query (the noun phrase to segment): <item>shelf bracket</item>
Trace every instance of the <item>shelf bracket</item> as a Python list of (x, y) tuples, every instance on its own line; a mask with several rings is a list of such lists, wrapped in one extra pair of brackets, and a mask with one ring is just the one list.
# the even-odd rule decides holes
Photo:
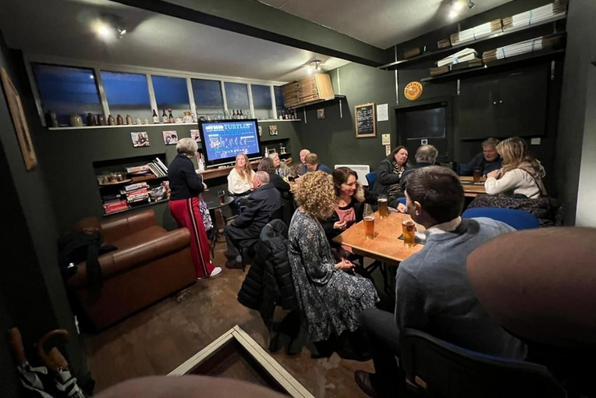
[(553, 60), (551, 61), (550, 80), (552, 81), (556, 80), (555, 79), (556, 63), (555, 60)]
[(457, 79), (457, 96), (460, 96), (461, 88), (461, 83), (460, 79)]
[(303, 109), (304, 123), (307, 124), (307, 119), (306, 110), (305, 106)]

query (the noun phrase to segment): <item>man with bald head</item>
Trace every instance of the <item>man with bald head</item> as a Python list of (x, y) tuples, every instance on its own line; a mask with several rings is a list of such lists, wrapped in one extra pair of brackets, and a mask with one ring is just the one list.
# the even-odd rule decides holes
[(257, 242), (262, 229), (267, 223), (273, 213), (281, 207), (281, 201), (280, 194), (270, 182), (270, 177), (268, 173), (264, 171), (258, 171), (253, 178), (254, 191), (248, 196), (244, 210), (232, 223), (224, 228), (227, 242), (226, 263), (226, 268), (242, 268), (242, 263), (239, 249), (240, 245), (245, 248), (252, 246)]
[(301, 176), (307, 173), (308, 171), (305, 161), (307, 155), (310, 154), (310, 150), (306, 149), (302, 149), (300, 152), (300, 159), (301, 163), (298, 168), (297, 171), (298, 176)]

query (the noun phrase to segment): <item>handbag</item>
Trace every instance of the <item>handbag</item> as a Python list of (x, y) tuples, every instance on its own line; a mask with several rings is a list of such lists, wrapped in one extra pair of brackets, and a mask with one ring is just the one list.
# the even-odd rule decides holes
[(199, 208), (205, 231), (209, 231), (213, 228), (213, 224), (208, 207), (208, 206), (204, 200), (203, 201), (202, 195), (199, 195)]

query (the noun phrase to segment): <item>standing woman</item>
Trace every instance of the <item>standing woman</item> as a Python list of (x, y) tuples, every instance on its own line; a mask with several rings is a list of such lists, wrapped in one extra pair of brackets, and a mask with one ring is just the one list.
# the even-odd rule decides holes
[(253, 171), (248, 158), (246, 154), (241, 154), (236, 155), (236, 160), (235, 167), (232, 169), (227, 178), (228, 182), (228, 190), (231, 195), (236, 196), (242, 196), (247, 195), (251, 191), (253, 184), (254, 171)]
[(191, 252), (197, 278), (214, 277), (222, 271), (221, 267), (214, 267), (210, 260), (209, 243), (205, 230), (199, 207), (199, 195), (206, 188), (201, 176), (196, 173), (191, 159), (196, 156), (198, 147), (196, 142), (190, 138), (184, 138), (178, 141), (176, 148), (178, 154), (170, 164), (168, 170), (168, 176), (171, 193), (169, 205), (171, 213), (180, 228), (186, 227), (191, 232)]
[(376, 181), (372, 190), (376, 195), (381, 194), (393, 197), (394, 198), (403, 197), (404, 195), (400, 184), (402, 175), (409, 166), (408, 161), (409, 154), (407, 149), (403, 146), (397, 146), (389, 156), (381, 161), (378, 166), (376, 171), (377, 177)]
[(489, 173), (485, 182), (485, 187), (486, 193), (490, 195), (503, 194), (507, 196), (517, 195), (522, 195), (532, 199), (540, 198), (542, 196), (546, 196), (547, 193), (542, 181), (546, 173), (540, 162), (527, 153), (527, 145), (525, 141), (518, 137), (513, 137), (500, 142), (497, 146), (497, 151), (502, 159), (502, 168)]

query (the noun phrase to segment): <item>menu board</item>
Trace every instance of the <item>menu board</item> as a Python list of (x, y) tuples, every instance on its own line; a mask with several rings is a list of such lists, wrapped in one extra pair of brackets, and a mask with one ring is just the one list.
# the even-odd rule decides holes
[(355, 122), (356, 136), (357, 138), (376, 137), (376, 117), (375, 104), (373, 103), (364, 104), (355, 106)]

